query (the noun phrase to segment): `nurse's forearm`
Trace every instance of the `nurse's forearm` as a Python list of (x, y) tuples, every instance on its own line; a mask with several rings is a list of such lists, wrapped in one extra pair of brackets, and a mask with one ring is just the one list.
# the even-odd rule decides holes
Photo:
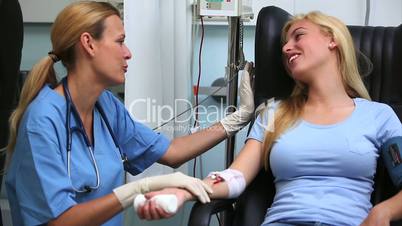
[(104, 223), (123, 210), (122, 206), (116, 197), (113, 193), (84, 203), (78, 204), (69, 209), (63, 213), (57, 218), (53, 220), (48, 223), (49, 226), (68, 225), (72, 226), (93, 225), (100, 225)]
[(190, 135), (185, 136), (176, 138), (172, 141), (165, 155), (160, 159), (160, 163), (168, 165), (172, 167), (177, 167), (191, 159), (199, 155), (208, 150), (223, 140), (227, 137), (227, 135), (221, 123), (217, 123), (212, 126)]

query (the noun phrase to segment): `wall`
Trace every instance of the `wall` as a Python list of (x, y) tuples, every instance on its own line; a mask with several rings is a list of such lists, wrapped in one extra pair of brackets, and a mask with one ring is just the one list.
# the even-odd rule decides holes
[[(58, 13), (66, 6), (74, 2), (81, 1), (83, 0), (19, 0), (24, 18), (23, 17), (24, 22), (35, 23), (52, 23), (55, 19)], [(106, 1), (112, 3), (120, 9), (120, 6), (123, 0), (93, 0), (96, 1)], [(46, 9), (46, 13), (42, 12)]]
[[(337, 17), (347, 24), (352, 25), (364, 25), (366, 11), (366, 0), (292, 0), (253, 0), (253, 10), (255, 13), (255, 18), (251, 22), (251, 24), (255, 24), (256, 16), (258, 15), (258, 11), (263, 7), (269, 5), (275, 5), (284, 9), (292, 14), (305, 13), (314, 10), (318, 10)], [(369, 25), (378, 26), (385, 25), (392, 26), (399, 25), (402, 21), (402, 1), (398, 0), (370, 0), (370, 16)]]

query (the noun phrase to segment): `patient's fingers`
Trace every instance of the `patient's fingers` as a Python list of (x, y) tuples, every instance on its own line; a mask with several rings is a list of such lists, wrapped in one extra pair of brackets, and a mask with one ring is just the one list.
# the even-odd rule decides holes
[(153, 207), (151, 207), (151, 202), (146, 202), (144, 205), (139, 208), (137, 212), (140, 219), (151, 220), (155, 217), (155, 216), (156, 215), (151, 212)]
[(149, 211), (147, 209), (150, 207), (146, 204), (142, 206), (140, 206), (137, 210), (137, 214), (140, 219), (146, 219), (147, 215), (149, 216)]
[(170, 214), (168, 213), (162, 208), (157, 205), (156, 204), (154, 201), (155, 206), (154, 211), (154, 213), (160, 218), (158, 219), (169, 218), (175, 214)]
[(174, 215), (175, 214), (170, 214), (165, 212), (162, 208), (158, 206), (154, 200), (150, 200), (148, 199), (143, 206), (139, 207), (137, 211), (137, 214), (140, 219), (151, 220), (158, 220), (164, 218), (168, 218)]
[(161, 217), (157, 209), (156, 203), (155, 202), (150, 200), (149, 202), (148, 200), (149, 206), (149, 214), (150, 218), (146, 220), (157, 220), (161, 218)]

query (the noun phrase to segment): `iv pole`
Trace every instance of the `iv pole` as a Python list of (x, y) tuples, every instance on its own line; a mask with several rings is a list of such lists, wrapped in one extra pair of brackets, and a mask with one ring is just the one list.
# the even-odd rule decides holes
[[(227, 81), (229, 81), (227, 89), (227, 98), (228, 114), (236, 110), (237, 103), (238, 81), (238, 74), (239, 66), (244, 62), (239, 62), (242, 60), (244, 61), (244, 57), (239, 56), (243, 56), (241, 40), (242, 35), (240, 31), (240, 17), (228, 17), (229, 28), (228, 51), (228, 59), (226, 69)], [(227, 169), (234, 160), (235, 140), (235, 136), (231, 136), (226, 141), (226, 152), (225, 165)], [(223, 211), (220, 215), (221, 217), (222, 225), (231, 225), (231, 221), (233, 212), (229, 211)]]
[[(225, 80), (228, 82), (226, 94), (227, 104), (227, 115), (235, 111), (237, 106), (238, 78), (238, 71), (243, 68), (245, 63), (243, 51), (243, 27), (242, 25), (241, 16), (227, 16), (228, 20), (228, 54), (227, 65), (225, 69)], [(226, 139), (226, 149), (225, 164), (225, 168), (228, 168), (234, 160), (235, 141), (235, 136)], [(224, 211), (220, 213), (221, 225), (231, 225), (231, 221), (233, 213), (233, 211)]]
[[(227, 92), (227, 97), (228, 115), (236, 110), (237, 102), (237, 98), (238, 80), (237, 78), (238, 74), (238, 70), (240, 51), (239, 47), (240, 25), (240, 17), (228, 17), (229, 26), (228, 53), (228, 59), (226, 68), (227, 76), (227, 81), (232, 81), (228, 83)], [(235, 135), (226, 140), (226, 154), (225, 165), (227, 169), (233, 161), (234, 157), (235, 139)]]

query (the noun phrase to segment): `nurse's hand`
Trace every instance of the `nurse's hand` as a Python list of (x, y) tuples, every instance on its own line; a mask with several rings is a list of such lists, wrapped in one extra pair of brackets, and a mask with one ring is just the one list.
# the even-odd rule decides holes
[(213, 191), (211, 187), (200, 179), (188, 176), (180, 172), (165, 175), (150, 177), (144, 179), (148, 187), (145, 191), (146, 192), (160, 190), (164, 188), (170, 187), (174, 187), (183, 188), (187, 190), (195, 196), (201, 201), (199, 202), (205, 203), (210, 202), (209, 193), (210, 195)]
[(178, 203), (177, 201), (178, 208), (176, 209), (180, 209), (186, 201), (193, 199), (193, 197), (191, 193), (184, 189), (172, 188), (167, 188), (160, 191), (151, 192), (144, 195), (147, 199), (147, 200), (144, 205), (138, 207), (137, 210), (137, 214), (140, 219), (151, 220), (156, 220), (160, 219), (169, 218), (176, 214), (178, 212), (174, 213), (169, 213), (165, 211), (164, 211), (162, 207), (158, 206), (156, 202), (152, 200), (153, 197), (157, 195), (166, 194), (171, 194), (176, 195)]
[(169, 174), (144, 178), (137, 181), (131, 182), (114, 189), (113, 191), (123, 208), (131, 206), (136, 195), (158, 190), (169, 187), (176, 187), (185, 189), (196, 197), (203, 203), (211, 202), (208, 193), (212, 193), (212, 188), (207, 184), (201, 180), (197, 178), (191, 177), (179, 172)]
[(224, 128), (228, 137), (232, 135), (245, 126), (251, 120), (254, 115), (254, 97), (252, 88), (251, 83), (252, 85), (252, 78), (253, 64), (247, 61), (241, 78), (239, 90), (240, 101), (238, 109), (236, 111), (222, 119), (220, 122)]

